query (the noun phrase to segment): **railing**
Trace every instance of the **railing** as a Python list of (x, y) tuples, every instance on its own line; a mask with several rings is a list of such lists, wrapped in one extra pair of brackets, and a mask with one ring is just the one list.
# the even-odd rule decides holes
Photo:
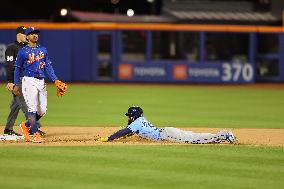
[[(273, 33), (284, 33), (284, 27), (280, 26), (264, 26), (242, 25), (206, 25), (196, 24), (192, 25), (188, 24), (174, 24), (152, 23), (50, 23), (28, 22), (24, 22), (16, 23), (18, 22), (4, 23), (0, 23), (0, 29), (14, 29), (20, 25), (31, 26), (41, 29), (63, 29), (67, 30), (77, 29), (108, 30), (156, 30), (179, 31), (197, 31), (220, 32), (247, 32), (268, 33), (266, 32)], [(284, 20), (284, 13), (283, 18)]]

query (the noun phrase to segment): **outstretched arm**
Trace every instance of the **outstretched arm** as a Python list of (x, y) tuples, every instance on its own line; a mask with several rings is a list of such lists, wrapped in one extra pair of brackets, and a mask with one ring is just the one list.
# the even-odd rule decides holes
[(45, 56), (46, 64), (45, 69), (47, 73), (53, 82), (55, 82), (55, 85), (57, 89), (56, 91), (56, 95), (61, 97), (65, 94), (67, 90), (67, 86), (66, 83), (63, 82), (58, 79), (53, 68), (51, 64), (51, 62), (48, 56), (47, 52), (46, 51), (46, 58)]
[(46, 51), (45, 58), (45, 68), (48, 75), (53, 82), (55, 82), (57, 79), (58, 81), (58, 79), (53, 68), (52, 63), (48, 55), (48, 53), (46, 49), (44, 50)]
[(117, 139), (121, 137), (125, 136), (129, 134), (132, 134), (133, 133), (130, 129), (126, 127), (126, 128), (120, 130), (116, 132), (110, 136), (106, 138), (101, 138), (101, 141), (106, 141), (104, 142), (108, 141), (111, 141), (115, 139)]
[(51, 62), (47, 62), (46, 67), (46, 71), (52, 81), (54, 81), (58, 80), (58, 79), (53, 68), (51, 64)]

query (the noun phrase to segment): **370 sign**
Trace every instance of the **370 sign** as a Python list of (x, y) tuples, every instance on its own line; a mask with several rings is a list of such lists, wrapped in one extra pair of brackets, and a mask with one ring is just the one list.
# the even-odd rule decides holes
[(222, 64), (222, 81), (227, 82), (242, 82), (240, 81), (247, 82), (252, 82), (254, 79), (254, 69), (252, 65), (248, 63), (226, 63)]

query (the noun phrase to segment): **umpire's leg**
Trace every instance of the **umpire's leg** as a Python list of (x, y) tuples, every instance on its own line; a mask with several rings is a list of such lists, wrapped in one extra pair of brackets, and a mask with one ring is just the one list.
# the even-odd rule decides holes
[(10, 105), (10, 112), (7, 119), (5, 130), (13, 130), (13, 127), (18, 115), (20, 108), (20, 107), (16, 99), (17, 96), (13, 95), (13, 98)]
[(26, 120), (27, 118), (27, 116), (28, 108), (26, 104), (25, 100), (22, 94), (17, 96), (16, 95), (15, 100), (16, 100), (19, 107), (22, 111), (24, 113)]

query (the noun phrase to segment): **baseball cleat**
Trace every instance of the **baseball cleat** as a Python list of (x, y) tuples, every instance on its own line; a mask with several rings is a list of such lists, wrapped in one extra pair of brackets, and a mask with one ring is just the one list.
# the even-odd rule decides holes
[(24, 138), (26, 142), (29, 142), (30, 140), (30, 134), (29, 133), (30, 129), (27, 127), (25, 122), (22, 122), (20, 125)]
[(227, 131), (223, 129), (224, 130), (220, 130), (217, 134), (218, 138), (216, 141), (213, 142), (219, 143), (222, 142), (227, 141), (227, 137), (228, 133)]
[(44, 141), (39, 132), (36, 132), (33, 136), (32, 142), (35, 143), (40, 143), (44, 142)]
[(28, 142), (30, 141), (29, 130), (30, 130), (25, 124), (25, 122), (22, 122), (20, 125), (20, 127), (22, 131), (24, 138), (25, 141)]
[(11, 135), (19, 136), (23, 136), (21, 134), (14, 132), (16, 131), (5, 129), (4, 132), (4, 136), (10, 135), (13, 136)]
[[(43, 131), (39, 130), (37, 131), (39, 132), (41, 136), (45, 136), (47, 134)], [(30, 129), (29, 134), (31, 136), (33, 136), (34, 135)]]
[(41, 136), (45, 136), (47, 134), (43, 131), (39, 130), (37, 131), (39, 132)]
[(235, 135), (234, 135), (232, 131), (228, 131), (227, 136), (226, 134), (226, 139), (228, 142), (232, 144), (238, 142), (238, 140)]

